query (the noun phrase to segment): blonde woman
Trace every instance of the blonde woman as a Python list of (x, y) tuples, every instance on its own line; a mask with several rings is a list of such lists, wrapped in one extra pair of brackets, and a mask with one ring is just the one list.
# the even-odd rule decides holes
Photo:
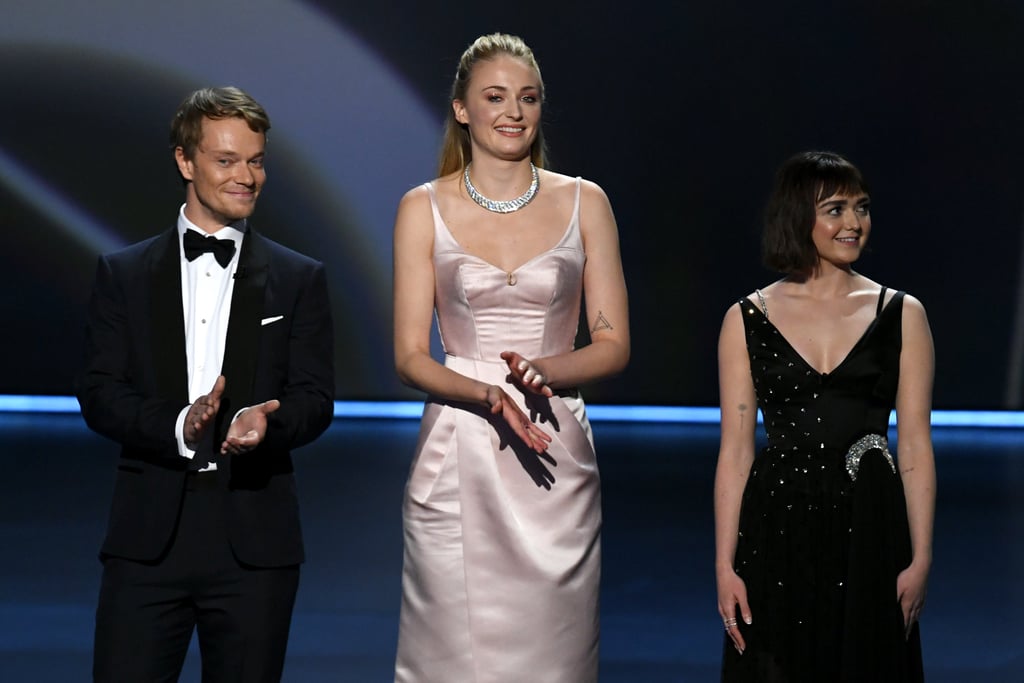
[[(626, 294), (615, 222), (607, 197), (596, 184), (546, 171), (541, 121), (544, 86), (534, 55), (518, 37), (494, 33), (477, 39), (463, 54), (454, 81), (438, 179), (410, 191), (400, 202), (394, 233), (395, 363), (402, 381), (429, 394), (404, 502), (405, 545), (402, 606), (395, 680), (401, 683), (510, 682), (588, 683), (597, 680), (601, 518), (599, 477), (589, 422), (577, 387), (622, 371), (630, 353)], [(445, 351), (443, 364), (429, 354), (430, 330), (436, 315)], [(591, 344), (574, 349), (583, 295)]]

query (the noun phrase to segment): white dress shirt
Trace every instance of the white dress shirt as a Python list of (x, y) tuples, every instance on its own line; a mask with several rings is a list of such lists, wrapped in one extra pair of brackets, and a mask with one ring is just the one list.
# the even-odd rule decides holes
[[(211, 252), (204, 252), (191, 262), (185, 259), (182, 238), (186, 230), (193, 230), (204, 236), (209, 235), (186, 218), (182, 204), (177, 221), (181, 270), (182, 303), (185, 327), (188, 380), (188, 399), (190, 404), (211, 391), (222, 369), (234, 282), (241, 247), (246, 228), (244, 220), (225, 226), (212, 235), (218, 239), (229, 239), (235, 242), (236, 250), (227, 268), (221, 267)], [(183, 457), (192, 459), (196, 451), (187, 447), (184, 440), (184, 421), (189, 408), (185, 407), (179, 415), (175, 427), (179, 452)], [(216, 469), (216, 465), (211, 464), (202, 471)], [(214, 444), (215, 451), (219, 449), (219, 444)]]

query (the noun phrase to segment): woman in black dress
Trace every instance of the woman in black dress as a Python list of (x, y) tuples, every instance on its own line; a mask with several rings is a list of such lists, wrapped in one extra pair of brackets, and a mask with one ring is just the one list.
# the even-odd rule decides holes
[[(785, 276), (734, 304), (725, 315), (719, 343), (721, 442), (715, 483), (716, 565), (719, 611), (726, 629), (722, 681), (769, 683), (900, 682), (923, 680), (918, 625), (930, 568), (935, 491), (935, 468), (930, 434), (933, 346), (924, 308), (915, 298), (874, 283), (851, 268), (865, 247), (871, 225), (868, 190), (859, 171), (845, 158), (825, 151), (797, 154), (781, 167), (766, 211), (763, 244), (765, 264)], [(755, 457), (756, 408), (762, 411), (768, 445)], [(891, 410), (897, 413), (898, 461), (886, 443)]]

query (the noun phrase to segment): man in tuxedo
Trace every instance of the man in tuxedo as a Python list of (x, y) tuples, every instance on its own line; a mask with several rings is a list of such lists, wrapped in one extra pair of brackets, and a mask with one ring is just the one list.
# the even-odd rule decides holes
[(270, 122), (263, 108), (245, 92), (231, 87), (198, 90), (185, 99), (172, 121), (171, 142), (186, 194), (175, 227), (147, 240), (100, 258), (88, 316), (86, 366), (78, 382), (78, 397), (87, 425), (121, 445), (108, 529), (101, 551), (103, 573), (96, 619), (93, 679), (120, 683), (177, 680), (193, 630), (198, 634), (205, 683), (280, 681), (303, 550), (290, 450), (317, 439), (332, 420), (334, 389), (332, 324), (323, 264), (275, 244), (247, 225), (265, 180), (264, 150)]

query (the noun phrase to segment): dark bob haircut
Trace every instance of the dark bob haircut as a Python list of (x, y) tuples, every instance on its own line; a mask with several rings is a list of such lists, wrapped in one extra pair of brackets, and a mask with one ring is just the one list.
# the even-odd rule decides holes
[(859, 170), (846, 158), (836, 153), (824, 151), (808, 151), (793, 155), (778, 170), (773, 191), (765, 209), (762, 239), (762, 256), (765, 267), (786, 274), (809, 274), (818, 266), (818, 255), (812, 239), (817, 203), (836, 194), (868, 194), (868, 188)]

